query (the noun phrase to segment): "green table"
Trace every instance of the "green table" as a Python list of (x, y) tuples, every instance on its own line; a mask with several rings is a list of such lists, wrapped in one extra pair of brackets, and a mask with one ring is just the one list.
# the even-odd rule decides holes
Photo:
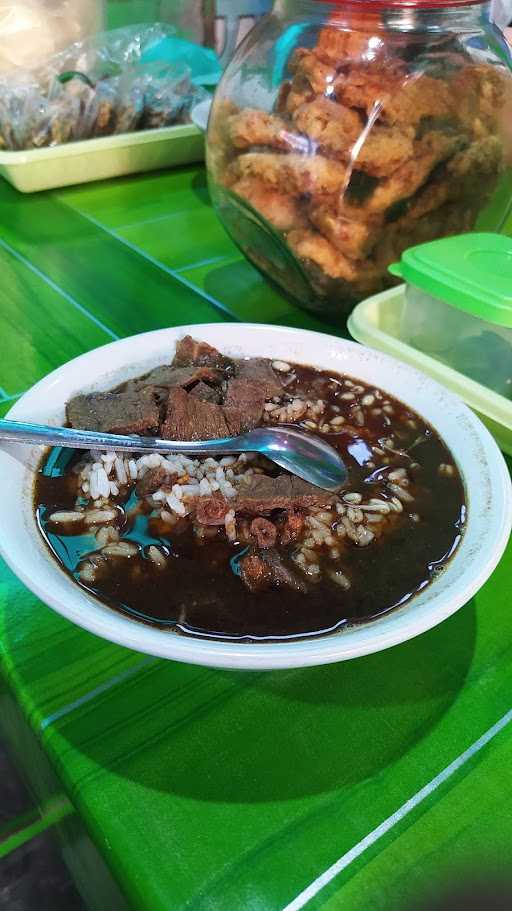
[[(62, 840), (65, 856), (90, 907), (105, 911), (117, 908), (269, 911), (343, 908), (349, 911), (398, 910), (473, 875), (505, 876), (511, 860), (512, 817), (511, 758), (512, 619), (509, 551), (492, 577), (470, 604), (441, 626), (388, 652), (330, 667), (268, 674), (219, 672), (157, 660), (112, 645), (74, 627), (37, 601), (4, 566), (0, 567), (0, 668), (3, 681), (1, 719), (4, 732), (37, 796), (40, 810), (24, 834), (0, 833), (0, 855), (44, 826), (54, 826)], [(0, 184), (0, 340), (0, 413), (33, 383), (64, 361), (111, 339), (168, 325), (229, 320), (265, 321), (329, 330), (270, 291), (227, 238), (209, 206), (203, 169), (193, 168), (26, 197)]]

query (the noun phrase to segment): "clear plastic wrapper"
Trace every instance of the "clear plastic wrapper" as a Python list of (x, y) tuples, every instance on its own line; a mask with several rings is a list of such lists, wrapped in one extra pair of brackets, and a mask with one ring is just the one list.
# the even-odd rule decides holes
[[(44, 66), (30, 71), (21, 69), (0, 78), (0, 148), (15, 150), (45, 147), (78, 140), (146, 129), (153, 129), (186, 121), (192, 106), (207, 97), (206, 91), (194, 83), (194, 72), (181, 61), (172, 61), (174, 33), (173, 27), (156, 24), (120, 29), (76, 43), (66, 50), (52, 57)], [(207, 64), (211, 66), (211, 52), (197, 47), (191, 58), (196, 70), (203, 72), (205, 68), (204, 54), (208, 56)], [(180, 56), (184, 42), (180, 40)]]

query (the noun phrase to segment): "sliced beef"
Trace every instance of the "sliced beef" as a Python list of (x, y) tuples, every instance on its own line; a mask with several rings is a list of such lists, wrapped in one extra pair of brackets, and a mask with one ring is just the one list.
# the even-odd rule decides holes
[(282, 393), (283, 387), (280, 379), (273, 370), (269, 361), (261, 358), (254, 358), (235, 362), (235, 376), (229, 380), (224, 401), (227, 423), (233, 436), (248, 431), (259, 425), (263, 416), (265, 401)]
[(282, 474), (275, 478), (262, 475), (253, 475), (241, 482), (238, 489), (238, 495), (235, 502), (236, 511), (244, 512), (254, 515), (268, 514), (275, 509), (285, 509), (290, 510), (315, 506), (328, 506), (334, 501), (334, 495), (320, 489), (295, 476)]
[(222, 379), (222, 375), (220, 371), (211, 367), (205, 366), (178, 367), (162, 366), (154, 370), (144, 378), (144, 384), (148, 383), (160, 386), (188, 388), (194, 384), (204, 380), (208, 382), (220, 384)]
[[(212, 386), (207, 385), (204, 381), (199, 381), (190, 391), (190, 395), (205, 401), (216, 404), (219, 404), (221, 397), (221, 390)], [(210, 368), (198, 368), (202, 370)]]
[(224, 402), (227, 421), (231, 434), (235, 436), (252, 429), (260, 423), (264, 411), (265, 395), (249, 378), (237, 377), (229, 380)]
[(204, 401), (189, 394), (182, 389), (176, 388), (170, 390), (168, 399), (165, 419), (160, 430), (162, 438), (171, 440), (198, 441), (226, 437), (230, 435), (223, 411), (220, 406)]
[(174, 367), (204, 366), (225, 369), (231, 365), (231, 361), (225, 357), (216, 349), (205, 342), (195, 340), (190, 336), (186, 336), (177, 342), (173, 366)]
[(251, 535), (256, 539), (258, 548), (263, 549), (274, 547), (277, 536), (277, 530), (275, 525), (267, 519), (262, 517), (258, 517), (252, 520), (250, 528)]
[(279, 554), (273, 547), (262, 551), (251, 551), (240, 560), (241, 579), (251, 592), (260, 592), (273, 587), (277, 588), (284, 587), (300, 593), (307, 593), (308, 589), (306, 582), (297, 571), (288, 566)]
[(129, 381), (121, 387), (120, 391), (138, 391), (148, 385), (154, 386), (160, 401), (165, 399), (170, 388), (178, 387), (187, 389), (203, 381), (219, 385), (223, 378), (222, 372), (210, 367), (175, 367), (163, 365), (156, 368), (146, 375)]
[(148, 470), (138, 481), (136, 485), (136, 495), (142, 498), (150, 495), (154, 493), (165, 483), (172, 484), (171, 477), (161, 465)]
[(235, 362), (235, 373), (237, 378), (247, 380), (256, 387), (265, 399), (270, 399), (283, 393), (283, 385), (280, 377), (273, 369), (269, 360), (262, 358), (252, 358), (245, 360), (240, 360)]
[(72, 427), (111, 433), (147, 435), (153, 433), (158, 429), (159, 419), (159, 410), (157, 405), (154, 386), (146, 386), (142, 390), (113, 393), (94, 393), (76, 396), (67, 404), (67, 421)]
[(211, 496), (203, 496), (198, 499), (196, 505), (196, 519), (200, 524), (207, 525), (220, 525), (224, 524), (225, 518), (231, 507), (228, 501), (220, 493), (215, 493)]

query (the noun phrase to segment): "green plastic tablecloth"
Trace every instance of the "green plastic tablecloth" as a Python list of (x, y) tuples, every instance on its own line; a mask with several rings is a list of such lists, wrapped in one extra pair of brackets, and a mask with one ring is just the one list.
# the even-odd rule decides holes
[[(0, 570), (1, 724), (40, 801), (51, 800), (50, 815), (75, 818), (81, 833), (68, 855), (72, 862), (88, 842), (96, 854), (83, 853), (82, 886), (90, 904), (105, 911), (115, 908), (210, 911), (296, 911), (300, 908), (357, 911), (411, 908), (475, 877), (504, 878), (510, 869), (512, 825), (512, 615), (509, 550), (490, 580), (466, 607), (435, 630), (383, 653), (330, 667), (274, 673), (220, 672), (153, 659), (107, 643), (75, 627), (36, 600), (2, 564)], [(251, 320), (337, 331), (300, 311), (267, 287), (226, 236), (209, 206), (203, 169), (186, 169), (25, 197), (0, 184), (0, 414), (5, 414), (15, 399), (49, 371), (86, 350), (116, 338), (169, 325), (215, 321)], [(107, 898), (94, 888), (101, 878), (113, 882)]]

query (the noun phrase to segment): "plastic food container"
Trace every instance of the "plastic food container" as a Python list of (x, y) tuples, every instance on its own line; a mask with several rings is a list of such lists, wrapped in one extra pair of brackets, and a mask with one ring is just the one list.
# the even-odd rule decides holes
[[(500, 350), (502, 341), (511, 343), (512, 329), (474, 315), (433, 297), (433, 308), (428, 311), (423, 293), (405, 285), (400, 286), (371, 297), (358, 304), (349, 318), (348, 327), (351, 334), (358, 341), (389, 354), (421, 370), (461, 397), (474, 410), (487, 426), (502, 449), (512, 455), (512, 390), (508, 386), (508, 395), (501, 394), (479, 380), (481, 376), (489, 379), (487, 364), (483, 372), (478, 358), (478, 342), (472, 342), (471, 347), (477, 354), (473, 359), (474, 373), (466, 361), (464, 366), (468, 373), (455, 368), (453, 359), (445, 357), (456, 338), (450, 332), (455, 323), (461, 327), (461, 338), (466, 339), (486, 333), (495, 336), (497, 346)], [(436, 332), (443, 333), (446, 326), (447, 345), (440, 360), (430, 349), (428, 353), (413, 345), (410, 330), (418, 304), (417, 317), (421, 313), (426, 322), (430, 323)], [(498, 238), (504, 241), (510, 251), (512, 244), (510, 239)], [(487, 355), (487, 349), (482, 346), (480, 351)], [(508, 373), (512, 366), (509, 355)], [(505, 328), (505, 338), (501, 332)]]
[(406, 343), (434, 357), (512, 401), (512, 238), (491, 234), (473, 234), (436, 241), (410, 249), (403, 254), (401, 262), (392, 266), (390, 272), (406, 280), (405, 303), (400, 326), (400, 338)]
[(204, 156), (204, 137), (199, 129), (191, 124), (186, 124), (74, 142), (47, 148), (23, 151), (0, 151), (0, 174), (19, 191), (26, 193), (158, 169), (202, 160)]
[(510, 207), (509, 167), (512, 80), (507, 46), (489, 20), (489, 5), (467, 0), (389, 0), (351, 0), (323, 2), (312, 0), (276, 0), (272, 13), (262, 20), (237, 50), (218, 87), (209, 122), (207, 156), (213, 200), (223, 224), (248, 258), (289, 296), (303, 307), (333, 315), (347, 315), (354, 303), (393, 284), (388, 268), (408, 246), (473, 230), (500, 231)]

